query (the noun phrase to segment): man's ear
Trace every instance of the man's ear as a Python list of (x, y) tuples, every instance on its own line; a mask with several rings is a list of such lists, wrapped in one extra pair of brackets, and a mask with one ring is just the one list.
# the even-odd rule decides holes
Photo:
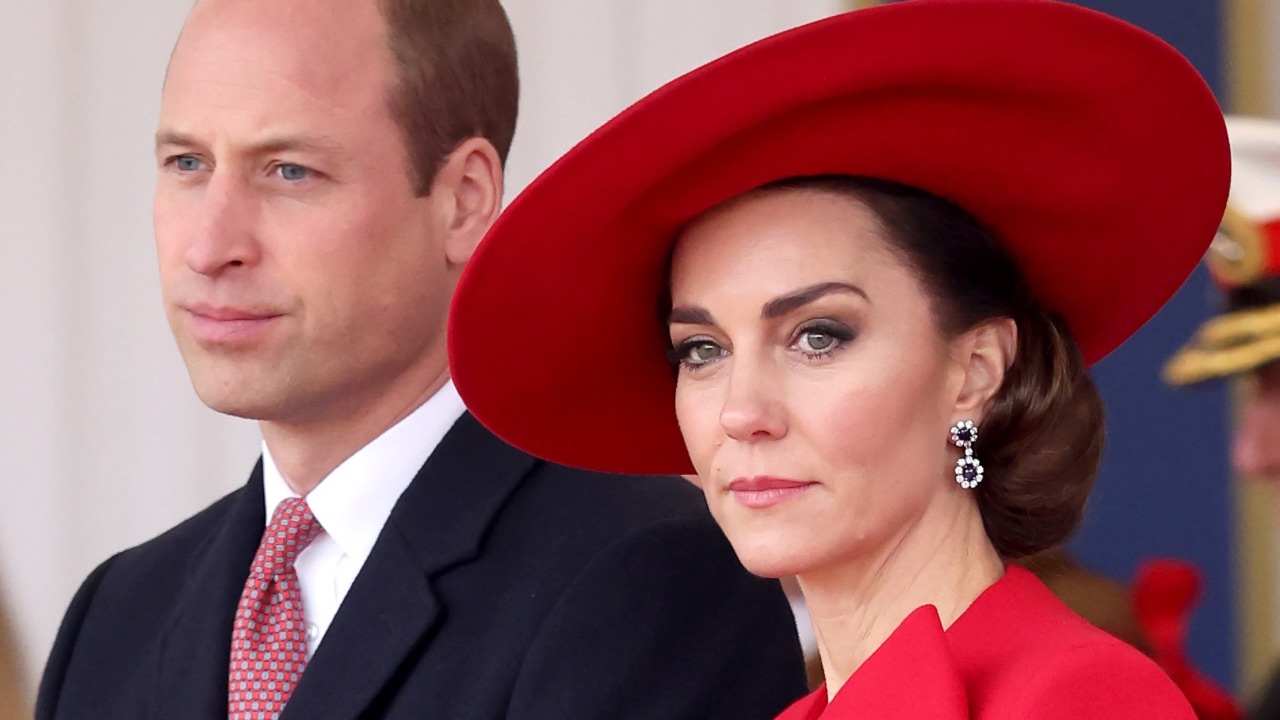
[(958, 341), (956, 348), (964, 375), (962, 384), (953, 410), (956, 420), (969, 419), (980, 424), (1015, 358), (1018, 340), (1016, 322), (1010, 318), (997, 318), (982, 323), (966, 332)]
[(503, 190), (503, 168), (498, 153), (489, 140), (474, 136), (462, 142), (449, 154), (433, 181), (430, 198), (441, 205), (446, 236), (446, 259), (452, 267), (459, 268), (467, 262), (485, 234), (495, 221), (501, 209)]

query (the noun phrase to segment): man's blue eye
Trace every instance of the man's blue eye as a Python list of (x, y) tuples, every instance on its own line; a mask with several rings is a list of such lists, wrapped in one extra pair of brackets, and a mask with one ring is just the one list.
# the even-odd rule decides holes
[(188, 155), (178, 156), (175, 163), (179, 170), (186, 172), (193, 172), (200, 169), (200, 161), (195, 157)]
[(308, 169), (302, 166), (294, 164), (283, 164), (279, 166), (280, 175), (284, 180), (291, 181), (299, 181), (305, 179), (308, 174)]

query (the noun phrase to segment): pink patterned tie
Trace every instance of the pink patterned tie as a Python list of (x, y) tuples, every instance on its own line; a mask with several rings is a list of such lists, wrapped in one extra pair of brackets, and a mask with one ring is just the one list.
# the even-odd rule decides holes
[(296, 558), (322, 530), (303, 498), (285, 499), (277, 506), (256, 553), (236, 612), (232, 634), (228, 714), (229, 720), (274, 720), (283, 709), (306, 666), (307, 650), (306, 627), (299, 584), (294, 565)]

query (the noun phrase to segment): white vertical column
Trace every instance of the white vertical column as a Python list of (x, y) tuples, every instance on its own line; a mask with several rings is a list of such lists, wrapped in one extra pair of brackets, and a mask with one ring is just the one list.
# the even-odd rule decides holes
[(1280, 118), (1280, 42), (1275, 42), (1280, 36), (1280, 0), (1262, 0), (1261, 12), (1265, 19), (1264, 28), (1260, 33), (1261, 39), (1260, 45), (1265, 53), (1265, 66), (1257, 71), (1264, 86), (1261, 92), (1265, 92), (1267, 116), (1273, 118)]

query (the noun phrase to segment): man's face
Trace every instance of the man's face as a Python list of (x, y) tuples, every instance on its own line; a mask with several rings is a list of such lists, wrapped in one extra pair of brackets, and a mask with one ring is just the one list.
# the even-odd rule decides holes
[(154, 219), (166, 314), (199, 395), (211, 407), (225, 413), (285, 424), (339, 421), (391, 396), (417, 395), (446, 373), (443, 328), (457, 270), (445, 258), (446, 214), (433, 197), (414, 197), (402, 136), (388, 109), (387, 92), (394, 75), (376, 3), (329, 0), (206, 0), (197, 4), (175, 49), (163, 91), (156, 152), (158, 167)]
[(1280, 482), (1280, 362), (1273, 362), (1254, 371), (1250, 377), (1251, 381), (1247, 400), (1240, 417), (1233, 442), (1231, 458), (1234, 469), (1239, 473), (1267, 482)]

